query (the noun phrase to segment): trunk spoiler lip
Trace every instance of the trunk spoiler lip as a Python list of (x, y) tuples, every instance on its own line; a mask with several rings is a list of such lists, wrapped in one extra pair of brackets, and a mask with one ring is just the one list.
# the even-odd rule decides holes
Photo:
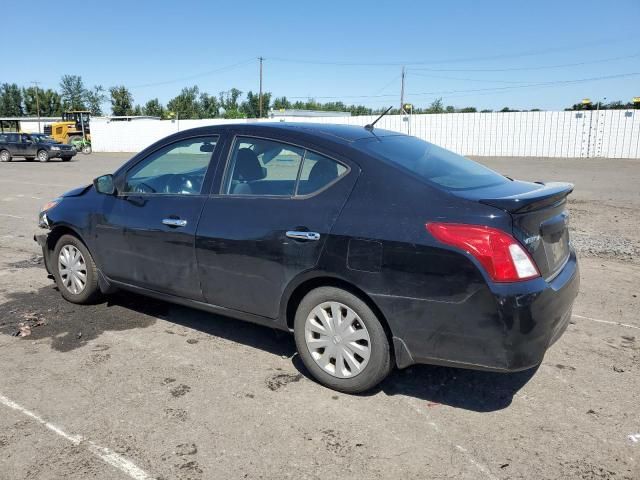
[(521, 213), (539, 209), (552, 205), (564, 200), (573, 191), (574, 187), (573, 183), (563, 182), (549, 182), (545, 183), (537, 182), (541, 187), (527, 192), (505, 197), (480, 199), (479, 202), (490, 206), (496, 207), (511, 213)]

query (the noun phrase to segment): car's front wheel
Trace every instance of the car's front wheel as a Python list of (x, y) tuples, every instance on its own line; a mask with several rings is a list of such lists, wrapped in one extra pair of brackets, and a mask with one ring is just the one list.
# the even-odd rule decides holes
[(294, 321), (294, 333), (298, 351), (307, 369), (319, 382), (333, 389), (348, 393), (359, 393), (370, 389), (382, 381), (389, 373), (392, 368), (389, 341), (380, 320), (364, 301), (347, 291), (332, 287), (320, 287), (309, 292), (299, 304)]
[(53, 253), (52, 264), (56, 283), (63, 297), (70, 302), (80, 304), (92, 303), (99, 298), (100, 292), (98, 284), (97, 269), (91, 255), (86, 247), (77, 237), (70, 235), (63, 235), (58, 241)]
[(43, 162), (48, 162), (49, 158), (49, 155), (47, 151), (45, 150), (39, 150), (37, 153), (37, 155), (38, 161)]

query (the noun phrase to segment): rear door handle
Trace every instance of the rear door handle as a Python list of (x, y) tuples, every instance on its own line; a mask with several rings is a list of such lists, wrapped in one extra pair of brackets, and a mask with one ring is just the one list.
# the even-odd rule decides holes
[(286, 234), (287, 237), (298, 240), (307, 240), (316, 241), (320, 239), (320, 234), (316, 232), (300, 231), (287, 231)]
[(172, 227), (185, 227), (187, 224), (187, 220), (174, 218), (166, 218), (162, 220), (162, 224)]

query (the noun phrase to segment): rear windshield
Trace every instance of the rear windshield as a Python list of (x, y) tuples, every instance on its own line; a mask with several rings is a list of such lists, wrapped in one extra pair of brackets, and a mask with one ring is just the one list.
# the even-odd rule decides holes
[(508, 182), (507, 178), (480, 164), (462, 156), (412, 136), (389, 136), (357, 142), (353, 145), (374, 156), (396, 164), (424, 179), (450, 190), (463, 190), (488, 187)]

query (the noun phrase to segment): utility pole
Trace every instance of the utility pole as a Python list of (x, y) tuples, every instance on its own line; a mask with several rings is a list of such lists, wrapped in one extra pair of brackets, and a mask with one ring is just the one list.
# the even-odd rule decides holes
[(40, 114), (39, 101), (39, 86), (40, 82), (34, 81), (30, 82), (35, 86), (36, 98), (37, 115), (38, 119), (38, 133), (42, 133), (41, 126)]
[(402, 66), (401, 80), (401, 84), (400, 105), (400, 114), (404, 114), (404, 99), (405, 79), (405, 66)]
[(263, 92), (263, 60), (264, 60), (262, 56), (260, 56), (259, 59), (259, 69), (260, 73), (259, 88), (259, 118), (262, 118), (263, 114), (263, 98), (262, 100)]

